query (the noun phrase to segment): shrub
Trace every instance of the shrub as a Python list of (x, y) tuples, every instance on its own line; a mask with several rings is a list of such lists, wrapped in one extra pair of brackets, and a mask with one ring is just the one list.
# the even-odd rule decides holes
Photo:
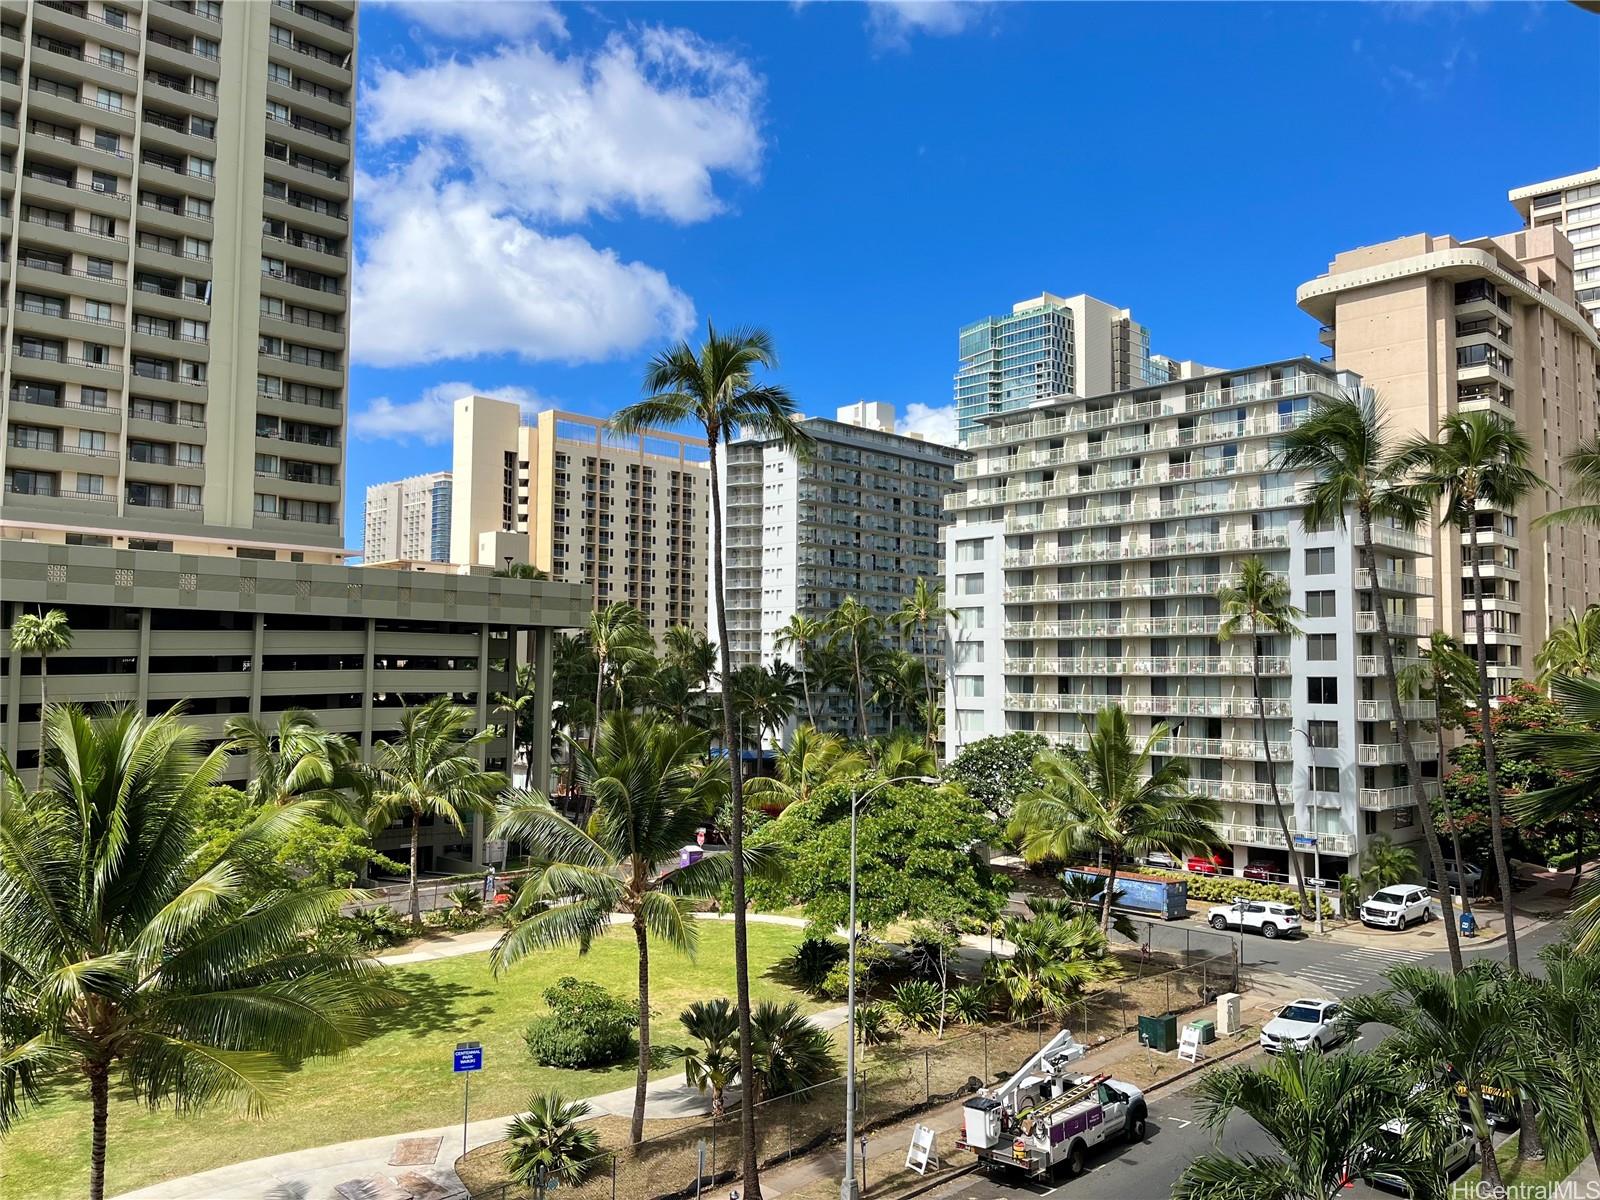
[(452, 889), (449, 893), (449, 897), (459, 911), (477, 913), (483, 909), (483, 898), (479, 886), (463, 885)]
[[(1283, 903), (1298, 906), (1299, 900), (1298, 893), (1293, 887), (1238, 878), (1230, 875), (1206, 875), (1166, 871), (1147, 867), (1142, 873), (1162, 878), (1187, 880), (1189, 900), (1211, 904), (1232, 902), (1235, 898)], [(1324, 895), (1321, 902), (1324, 916), (1333, 916), (1333, 905)]]
[[(865, 993), (875, 976), (881, 974), (893, 958), (893, 952), (887, 947), (858, 935), (856, 951), (856, 986), (858, 997)], [(843, 957), (828, 971), (820, 987), (822, 994), (830, 999), (843, 1000), (847, 997), (849, 977), (847, 957)]]
[(985, 988), (980, 984), (966, 984), (950, 989), (946, 996), (947, 1016), (963, 1024), (979, 1024), (986, 1020), (990, 1012), (990, 1002)]
[(531, 1054), (541, 1065), (564, 1068), (605, 1067), (633, 1054), (638, 1017), (633, 1005), (599, 985), (569, 976), (562, 978), (542, 993), (551, 1013), (532, 1022), (523, 1036)]
[(970, 795), (1002, 821), (1009, 817), (1017, 799), (1027, 792), (1042, 786), (1042, 779), (1031, 769), (1035, 756), (1050, 745), (1043, 735), (1027, 732), (1016, 732), (981, 739), (966, 746), (944, 769), (944, 778), (963, 784)]
[(907, 981), (895, 989), (892, 995), (891, 1005), (900, 1023), (908, 1029), (931, 1029), (938, 1024), (941, 1006), (940, 990), (936, 985), (926, 980)]
[(893, 1035), (889, 1014), (883, 1005), (874, 1003), (857, 1006), (855, 1017), (855, 1022), (857, 1033), (863, 1045), (874, 1046), (887, 1042)]
[(312, 942), (318, 949), (356, 953), (378, 951), (398, 945), (411, 935), (411, 928), (391, 908), (385, 906), (333, 918), (320, 925), (312, 936)]
[(831, 970), (847, 957), (847, 946), (831, 938), (809, 936), (800, 942), (784, 964), (800, 987), (809, 992), (815, 993), (821, 990)]

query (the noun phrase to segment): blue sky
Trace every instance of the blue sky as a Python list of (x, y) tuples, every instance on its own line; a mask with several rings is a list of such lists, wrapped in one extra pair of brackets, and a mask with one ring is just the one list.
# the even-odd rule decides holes
[(950, 400), (957, 326), (1042, 291), (1087, 292), (1134, 310), (1159, 352), (1225, 366), (1319, 351), (1313, 322), (1294, 307), (1293, 290), (1342, 249), (1419, 231), (1476, 236), (1515, 228), (1506, 189), (1600, 163), (1600, 19), (1566, 4), (606, 4), (597, 6), (393, 1), (364, 5), (347, 542), (357, 547), (367, 484), (449, 465), (449, 400), (469, 388), (604, 415), (637, 395), (642, 366), (659, 346), (712, 320), (766, 325), (783, 356), (778, 376), (812, 414), (861, 398), (889, 401), (933, 430)]

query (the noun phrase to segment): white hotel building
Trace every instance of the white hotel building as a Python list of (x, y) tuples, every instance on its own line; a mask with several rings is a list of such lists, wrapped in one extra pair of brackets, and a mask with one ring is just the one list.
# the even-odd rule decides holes
[[(1254, 554), (1290, 582), (1304, 637), (1264, 639), (1263, 679), (1273, 757), (1295, 837), (1315, 837), (1324, 879), (1355, 871), (1361, 850), (1375, 835), (1405, 842), (1421, 835), (1383, 685), (1372, 585), (1346, 532), (1303, 528), (1296, 477), (1271, 470), (1282, 433), (1304, 420), (1314, 400), (1359, 385), (1359, 378), (1301, 358), (1090, 398), (1063, 397), (987, 418), (967, 443), (975, 458), (959, 466), (946, 547), (947, 602), (958, 611), (947, 713), (948, 752), (982, 736), (1026, 729), (1080, 747), (1097, 711), (1114, 703), (1128, 712), (1137, 735), (1168, 725), (1159, 752), (1189, 759), (1193, 780), (1219, 801), (1236, 872), (1255, 861), (1286, 871), (1288, 855), (1273, 814), (1252, 686), (1248, 639), (1220, 643), (1218, 590)], [(1416, 635), (1427, 632), (1416, 608), (1431, 586), (1415, 569), (1427, 546), (1417, 534), (1388, 528), (1379, 532), (1379, 582), (1401, 666), (1415, 659)], [(1432, 731), (1412, 725), (1413, 745), (1431, 790), (1438, 744)], [(1407, 716), (1429, 719), (1433, 705), (1417, 702)], [(1309, 875), (1314, 852), (1301, 850)]]

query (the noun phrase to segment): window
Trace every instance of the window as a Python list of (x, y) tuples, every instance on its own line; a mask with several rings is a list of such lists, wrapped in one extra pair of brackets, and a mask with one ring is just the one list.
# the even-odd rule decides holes
[(173, 490), (175, 503), (180, 506), (198, 508), (202, 505), (200, 485), (181, 484), (175, 486)]
[(1334, 573), (1334, 550), (1330, 548), (1307, 548), (1305, 552), (1305, 574), (1310, 575), (1322, 575)]
[(113, 131), (96, 129), (93, 140), (95, 148), (104, 151), (115, 153), (120, 153), (120, 137)]
[(88, 218), (89, 231), (97, 235), (110, 238), (117, 236), (115, 218), (106, 215), (91, 213)]
[(126, 28), (127, 20), (125, 11), (106, 4), (103, 8), (103, 19), (107, 25), (116, 28)]
[(78, 430), (77, 447), (82, 450), (95, 451), (104, 451), (106, 447), (106, 435), (103, 431)]
[(1308, 691), (1308, 702), (1315, 704), (1334, 704), (1338, 703), (1337, 677), (1328, 677), (1312, 676), (1307, 679)]
[(80, 389), (80, 405), (85, 408), (104, 409), (108, 407), (108, 390), (104, 388), (85, 386)]
[(985, 693), (985, 680), (983, 676), (957, 676), (957, 696), (961, 698), (982, 698)]
[(982, 595), (984, 589), (983, 582), (983, 575), (979, 573), (961, 575), (958, 580), (959, 586), (959, 595)]
[(1336, 616), (1336, 593), (1331, 590), (1327, 591), (1307, 591), (1305, 609), (1308, 618), (1323, 618)]
[(1308, 634), (1305, 638), (1308, 660), (1322, 662), (1335, 661), (1337, 657), (1337, 634)]
[(283, 64), (269, 62), (267, 76), (269, 82), (292, 87), (293, 78), (291, 69)]
[(213, 119), (197, 116), (191, 116), (189, 120), (189, 131), (191, 135), (210, 140), (215, 140), (216, 128), (216, 123)]
[(179, 363), (180, 370), (179, 375), (181, 380), (194, 383), (202, 383), (207, 381), (207, 364), (202, 362), (194, 362), (185, 360)]
[(96, 474), (78, 473), (76, 477), (76, 490), (81, 493), (89, 495), (105, 495), (105, 476)]
[(290, 111), (287, 105), (269, 99), (266, 103), (266, 115), (269, 120), (290, 123)]
[(1310, 770), (1310, 787), (1313, 792), (1330, 793), (1338, 793), (1340, 789), (1339, 773), (1338, 768), (1329, 766), (1313, 766)]
[(113, 264), (111, 260), (93, 257), (87, 259), (86, 272), (91, 277), (103, 279), (113, 279)]
[(204, 37), (196, 36), (193, 41), (193, 52), (199, 56), (215, 60), (220, 57), (220, 46), (216, 40)]
[(110, 303), (91, 301), (84, 301), (82, 315), (85, 320), (108, 325), (112, 320), (112, 309)]
[(94, 171), (91, 178), (91, 189), (97, 193), (116, 195), (118, 181), (116, 176), (104, 172)]
[(197, 197), (185, 197), (184, 206), (185, 215), (190, 217), (207, 221), (213, 220), (213, 206), (210, 200)]
[(957, 610), (958, 628), (961, 632), (969, 632), (984, 629), (984, 610), (980, 608), (963, 608)]
[(984, 555), (985, 539), (972, 539), (957, 541), (957, 561), (966, 563), (983, 561)]
[(208, 341), (208, 322), (185, 319), (181, 321), (180, 336), (185, 340), (200, 342)]
[(177, 451), (177, 461), (184, 465), (201, 465), (204, 461), (204, 450), (202, 446), (193, 444), (179, 444)]
[(99, 107), (118, 112), (124, 111), (124, 94), (102, 87), (97, 89), (96, 101)]
[(186, 236), (183, 240), (183, 253), (185, 257), (202, 260), (209, 260), (211, 256), (211, 245), (210, 241)]
[(1307, 726), (1308, 741), (1313, 748), (1334, 749), (1339, 747), (1339, 727), (1337, 721), (1311, 720)]
[(214, 177), (214, 160), (192, 155), (188, 159), (187, 171), (189, 175), (199, 178), (210, 179)]
[(271, 495), (256, 493), (254, 497), (254, 512), (274, 515), (278, 512), (277, 498)]
[(125, 56), (124, 51), (103, 47), (99, 52), (98, 60), (101, 65), (116, 70), (125, 70)]

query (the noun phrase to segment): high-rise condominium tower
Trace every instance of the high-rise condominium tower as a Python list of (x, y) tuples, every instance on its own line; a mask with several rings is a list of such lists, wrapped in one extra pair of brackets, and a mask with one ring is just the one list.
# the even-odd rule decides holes
[(363, 556), (365, 564), (396, 563), (449, 562), (452, 483), (451, 472), (436, 472), (401, 480), (373, 485), (366, 490)]
[(557, 580), (581, 585), (595, 607), (625, 600), (641, 610), (656, 637), (675, 624), (705, 629), (709, 495), (709, 471), (703, 440), (657, 430), (622, 438), (609, 432), (603, 419), (550, 410), (539, 413), (527, 424), (517, 404), (482, 396), (468, 396), (455, 402), (450, 561), (499, 567), (525, 561)]
[[(1569, 502), (1562, 459), (1600, 430), (1600, 333), (1574, 300), (1572, 248), (1560, 229), (1540, 227), (1501, 236), (1460, 241), (1452, 237), (1419, 234), (1338, 254), (1326, 273), (1298, 288), (1299, 306), (1320, 321), (1338, 367), (1357, 373), (1381, 395), (1394, 437), (1437, 434), (1442, 418), (1457, 412), (1491, 412), (1515, 424), (1533, 445), (1529, 465), (1545, 483), (1512, 512), (1480, 511), (1472, 533), (1441, 532), (1434, 534), (1435, 613), (1439, 626), (1486, 655), (1494, 685), (1503, 695), (1514, 681), (1535, 676), (1534, 655), (1554, 624), (1600, 599), (1600, 538), (1584, 525), (1538, 527), (1535, 518)], [(1487, 600), (1483, 631), (1474, 625), (1472, 554), (1482, 563)]]
[(353, 3), (82, 2), (7, 4), (3, 19), (4, 127), (0, 137), (5, 425), (1, 454), (6, 521), (124, 545), (129, 537), (200, 552), (245, 541), (296, 550), (327, 562), (340, 546), (355, 35)]
[(1600, 325), (1600, 168), (1513, 189), (1508, 196), (1530, 229), (1552, 226), (1564, 232), (1572, 246), (1575, 300)]
[(1066, 299), (1047, 293), (1015, 305), (1009, 314), (989, 317), (959, 330), (959, 368), (954, 381), (959, 437), (964, 440), (976, 427), (981, 416), (1019, 409), (1039, 400), (1066, 395), (1090, 395), (1157, 382), (1151, 368), (1148, 329), (1132, 320), (1131, 313), (1084, 294)]
[[(1324, 879), (1355, 870), (1366, 841), (1379, 834), (1404, 842), (1420, 833), (1384, 691), (1375, 604), (1382, 599), (1393, 635), (1409, 639), (1424, 630), (1414, 608), (1429, 586), (1413, 569), (1427, 542), (1417, 534), (1380, 526), (1378, 579), (1361, 569), (1347, 534), (1303, 527), (1297, 478), (1273, 468), (1277, 443), (1316, 403), (1360, 382), (1299, 358), (1088, 399), (1065, 398), (1023, 413), (989, 418), (968, 442), (976, 457), (957, 468), (965, 489), (949, 497), (955, 523), (946, 531), (946, 598), (956, 614), (946, 729), (947, 754), (981, 737), (1021, 730), (1081, 749), (1098, 714), (1113, 704), (1128, 713), (1137, 744), (1164, 725), (1155, 754), (1189, 761), (1193, 785), (1222, 803), (1221, 839), (1231, 846), (1236, 871), (1256, 863), (1285, 874), (1289, 856), (1270, 800), (1275, 778), (1308, 875), (1319, 864)], [(1263, 637), (1260, 662), (1268, 747), (1262, 746), (1249, 637), (1222, 642), (1219, 593), (1255, 555), (1290, 586), (1292, 604), (1304, 611), (1302, 638)], [(1417, 724), (1410, 730), (1418, 758), (1431, 773), (1438, 743)], [(1432, 704), (1414, 704), (1409, 716), (1430, 717)]]

